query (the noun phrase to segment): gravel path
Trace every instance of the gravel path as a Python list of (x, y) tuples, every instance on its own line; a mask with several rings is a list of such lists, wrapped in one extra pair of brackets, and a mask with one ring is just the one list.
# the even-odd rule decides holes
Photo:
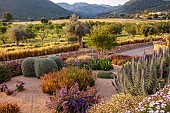
[(9, 89), (14, 90), (15, 88), (16, 81), (19, 80), (25, 82), (24, 88), (27, 89), (21, 92), (14, 92), (14, 94), (10, 96), (8, 96), (4, 93), (0, 92), (0, 102), (17, 102), (21, 109), (21, 113), (51, 113), (45, 106), (46, 101), (50, 100), (49, 99), (49, 95), (43, 93), (40, 85), (40, 81), (36, 78), (28, 78), (21, 76), (16, 76), (18, 77), (13, 77), (11, 80), (6, 83)]
[(152, 54), (154, 51), (154, 46), (152, 45), (153, 46), (148, 46), (139, 48), (126, 51), (125, 52), (117, 53), (118, 54), (128, 55), (133, 56), (141, 56), (145, 53), (144, 52), (148, 54)]

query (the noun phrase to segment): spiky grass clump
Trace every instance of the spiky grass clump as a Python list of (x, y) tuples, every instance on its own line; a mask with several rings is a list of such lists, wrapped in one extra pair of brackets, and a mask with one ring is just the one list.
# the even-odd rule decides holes
[(20, 107), (15, 103), (0, 103), (0, 113), (18, 113), (20, 111)]

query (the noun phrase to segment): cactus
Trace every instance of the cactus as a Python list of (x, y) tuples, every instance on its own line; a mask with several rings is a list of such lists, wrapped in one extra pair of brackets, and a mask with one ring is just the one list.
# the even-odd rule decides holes
[(24, 58), (24, 62), (23, 60), (21, 67), (22, 70), (22, 74), (26, 77), (36, 77), (34, 66), (35, 61), (38, 59), (34, 57), (30, 57), (25, 59)]
[(49, 59), (45, 58), (40, 58), (36, 60), (34, 65), (36, 74), (36, 77), (40, 78), (42, 75), (47, 74), (50, 72), (58, 71), (58, 67), (54, 60)]

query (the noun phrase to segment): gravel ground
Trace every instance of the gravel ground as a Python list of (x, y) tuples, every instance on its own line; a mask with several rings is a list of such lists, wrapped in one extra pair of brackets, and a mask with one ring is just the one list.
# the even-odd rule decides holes
[(15, 85), (17, 80), (25, 82), (25, 86), (24, 84), (25, 90), (21, 92), (14, 92), (14, 94), (10, 96), (8, 96), (4, 93), (0, 92), (0, 102), (17, 102), (21, 109), (21, 113), (48, 113), (52, 112), (48, 110), (45, 106), (46, 101), (50, 100), (49, 99), (49, 96), (47, 94), (43, 93), (41, 88), (40, 85), (40, 81), (36, 78), (28, 78), (21, 76), (16, 76), (18, 77), (13, 77), (11, 80), (6, 83), (9, 89), (13, 90), (15, 89)]

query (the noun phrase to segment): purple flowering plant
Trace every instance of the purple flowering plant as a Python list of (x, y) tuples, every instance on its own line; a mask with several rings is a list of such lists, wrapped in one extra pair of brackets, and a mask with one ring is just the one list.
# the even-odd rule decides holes
[(6, 84), (2, 84), (0, 87), (0, 91), (3, 92), (5, 92), (8, 88)]
[(12, 95), (13, 94), (13, 90), (8, 89), (7, 85), (6, 84), (2, 84), (0, 87), (0, 91), (6, 93), (6, 95)]
[(16, 85), (16, 90), (19, 92), (25, 90), (24, 88), (24, 84), (26, 84), (22, 81), (18, 81), (18, 79)]
[(81, 91), (79, 90), (79, 86), (76, 82), (76, 84), (70, 87), (70, 89), (65, 88), (67, 87), (63, 87), (59, 90), (56, 90), (56, 94), (55, 97), (50, 97), (50, 102), (47, 102), (46, 105), (49, 109), (53, 109), (58, 113), (58, 112), (67, 113), (86, 113), (86, 110), (90, 108), (90, 106), (99, 102), (99, 99), (102, 97), (99, 95), (97, 95), (97, 90), (92, 87), (87, 87), (86, 91)]

